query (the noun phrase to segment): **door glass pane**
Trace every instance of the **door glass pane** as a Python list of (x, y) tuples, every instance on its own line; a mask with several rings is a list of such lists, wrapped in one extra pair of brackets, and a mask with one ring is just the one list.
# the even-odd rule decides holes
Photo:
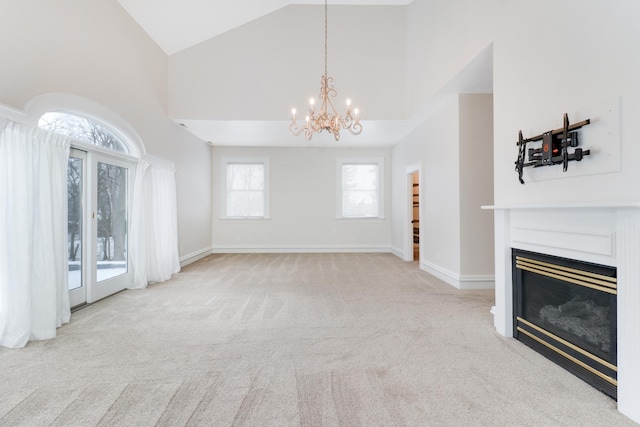
[(128, 272), (127, 250), (127, 168), (117, 166), (105, 163), (98, 162), (97, 197), (97, 210), (96, 214), (97, 226), (97, 282), (99, 282)]
[(83, 198), (82, 188), (83, 176), (83, 160), (79, 158), (70, 157), (68, 161), (68, 174), (67, 178), (68, 194), (68, 290), (79, 289), (83, 286), (82, 275), (82, 234), (83, 226), (82, 222)]

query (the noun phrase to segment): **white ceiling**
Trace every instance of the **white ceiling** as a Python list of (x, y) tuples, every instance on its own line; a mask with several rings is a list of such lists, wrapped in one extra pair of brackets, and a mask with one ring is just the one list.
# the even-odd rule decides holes
[[(298, 4), (323, 5), (323, 0), (117, 0), (132, 17), (168, 55), (174, 54), (289, 5)], [(387, 120), (363, 121), (363, 133), (355, 137), (343, 131), (339, 146), (359, 147), (384, 146), (394, 145), (412, 131), (436, 108), (442, 96), (451, 93), (492, 93), (492, 52), (488, 50), (476, 58), (419, 111), (406, 120)], [(192, 133), (212, 145), (227, 146), (335, 146), (336, 142), (330, 135), (323, 133), (314, 136), (312, 141), (306, 141), (302, 136), (294, 137), (288, 133), (289, 121), (199, 120), (187, 118), (173, 118), (176, 122), (184, 126)], [(410, 4), (413, 0), (329, 0), (328, 5), (380, 5), (401, 6)]]
[[(117, 0), (133, 18), (169, 56), (176, 53), (291, 4), (324, 4), (324, 0), (167, 0)], [(329, 0), (328, 5), (408, 5), (413, 0)]]
[[(346, 132), (342, 132), (339, 145), (349, 147), (377, 147), (394, 145), (414, 130), (438, 109), (447, 96), (463, 93), (470, 94), (477, 93), (482, 94), (493, 93), (493, 48), (489, 45), (470, 62), (418, 111), (405, 120), (388, 120), (362, 121), (363, 131), (359, 136), (353, 136)], [(204, 141), (215, 146), (311, 146), (316, 147), (323, 146), (336, 147), (336, 142), (331, 135), (324, 132), (313, 136), (312, 141), (307, 141), (301, 136), (293, 136), (288, 132), (289, 121), (198, 120), (181, 119), (175, 120)]]

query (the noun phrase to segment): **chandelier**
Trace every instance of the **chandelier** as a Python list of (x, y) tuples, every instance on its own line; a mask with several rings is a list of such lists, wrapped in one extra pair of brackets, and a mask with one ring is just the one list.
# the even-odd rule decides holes
[(333, 78), (328, 76), (327, 69), (327, 0), (325, 0), (324, 20), (324, 73), (321, 79), (321, 87), (319, 97), (321, 102), (320, 111), (316, 113), (315, 108), (315, 101), (312, 97), (310, 100), (309, 113), (306, 117), (304, 125), (298, 125), (296, 117), (296, 108), (292, 109), (292, 118), (289, 126), (289, 130), (292, 135), (297, 136), (303, 134), (307, 140), (311, 140), (314, 133), (319, 133), (325, 130), (333, 135), (337, 142), (340, 138), (340, 131), (344, 129), (348, 130), (351, 134), (356, 135), (360, 134), (362, 130), (362, 126), (359, 120), (357, 108), (352, 111), (350, 99), (346, 99), (346, 109), (344, 117), (339, 115), (329, 97), (336, 97), (337, 93), (333, 85)]

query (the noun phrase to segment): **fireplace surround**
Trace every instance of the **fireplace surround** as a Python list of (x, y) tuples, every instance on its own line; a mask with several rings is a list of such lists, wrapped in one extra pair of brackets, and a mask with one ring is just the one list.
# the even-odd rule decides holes
[(503, 205), (483, 207), (494, 210), (496, 275), (495, 280), (495, 305), (492, 309), (496, 331), (506, 337), (514, 337), (513, 297), (512, 250), (517, 249), (613, 267), (617, 268), (617, 406), (619, 411), (634, 421), (640, 423), (640, 348), (640, 202), (585, 202), (581, 203), (561, 203), (526, 205)]
[(514, 337), (587, 382), (615, 399), (617, 395), (617, 287), (616, 268), (532, 252), (514, 249), (512, 259), (514, 309)]

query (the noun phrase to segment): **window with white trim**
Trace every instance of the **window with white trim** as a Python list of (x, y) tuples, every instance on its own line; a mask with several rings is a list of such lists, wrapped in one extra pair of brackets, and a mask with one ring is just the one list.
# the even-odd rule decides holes
[(384, 162), (382, 158), (372, 159), (339, 159), (338, 164), (338, 208), (337, 217), (342, 218), (384, 218)]
[(269, 166), (268, 159), (223, 159), (224, 170), (223, 183), (223, 217), (228, 218), (269, 218)]

